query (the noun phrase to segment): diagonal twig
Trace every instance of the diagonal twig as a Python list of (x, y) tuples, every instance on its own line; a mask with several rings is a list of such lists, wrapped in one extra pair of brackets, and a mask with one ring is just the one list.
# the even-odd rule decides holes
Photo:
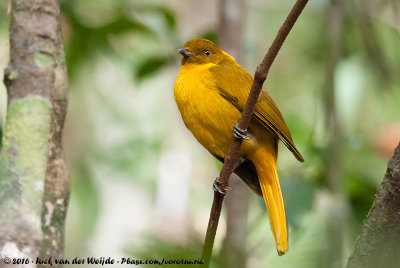
[[(238, 125), (240, 129), (246, 130), (248, 127), (254, 111), (257, 100), (264, 82), (268, 75), (269, 70), (275, 58), (286, 38), (308, 1), (309, 0), (297, 0), (285, 21), (279, 30), (278, 33), (264, 58), (261, 63), (257, 68), (254, 76), (254, 80), (245, 106), (244, 107), (241, 118)], [(209, 220), (207, 231), (203, 247), (202, 258), (208, 268), (213, 246), (223, 203), (224, 194), (214, 190), (214, 197)], [(240, 147), (242, 142), (242, 138), (235, 138), (226, 157), (219, 178), (219, 186), (223, 189), (227, 189), (229, 182), (229, 178), (232, 173), (233, 167), (237, 161)]]

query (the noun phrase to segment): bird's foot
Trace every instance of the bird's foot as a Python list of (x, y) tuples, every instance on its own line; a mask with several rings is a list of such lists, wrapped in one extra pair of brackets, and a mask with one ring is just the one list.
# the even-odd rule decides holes
[(214, 182), (213, 185), (213, 190), (220, 193), (224, 195), (229, 191), (232, 189), (232, 188), (228, 186), (228, 187), (225, 188), (221, 187), (219, 180), (219, 177), (217, 177)]
[(233, 128), (233, 135), (235, 138), (239, 138), (247, 140), (251, 138), (250, 137), (247, 133), (247, 130), (244, 130), (238, 127), (240, 126), (236, 125)]

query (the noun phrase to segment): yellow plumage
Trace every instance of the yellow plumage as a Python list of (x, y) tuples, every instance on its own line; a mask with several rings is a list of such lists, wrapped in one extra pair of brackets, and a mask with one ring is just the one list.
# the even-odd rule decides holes
[[(237, 124), (246, 101), (254, 78), (230, 56), (213, 43), (203, 39), (194, 39), (187, 42), (180, 52), (183, 56), (181, 69), (174, 87), (174, 94), (176, 102), (185, 124), (195, 137), (207, 150), (221, 161), (225, 158), (233, 139), (232, 132), (233, 126)], [(288, 234), (283, 200), (276, 171), (277, 145), (278, 139), (282, 140), (293, 153), (298, 160), (303, 161), (302, 157), (296, 148), (291, 137), (289, 130), (280, 112), (275, 103), (264, 88), (263, 89), (257, 102), (255, 112), (248, 130), (250, 139), (243, 141), (240, 151), (240, 157), (245, 160), (245, 172), (239, 167), (237, 172), (248, 185), (257, 193), (263, 195), (269, 214), (272, 229), (279, 255), (284, 254), (288, 248)]]

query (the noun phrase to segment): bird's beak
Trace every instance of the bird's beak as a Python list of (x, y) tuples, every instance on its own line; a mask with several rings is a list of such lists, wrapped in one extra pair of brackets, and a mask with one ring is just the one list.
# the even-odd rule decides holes
[(178, 54), (179, 52), (182, 56), (187, 57), (193, 56), (193, 53), (192, 53), (186, 50), (188, 49), (184, 48), (181, 48), (178, 50)]

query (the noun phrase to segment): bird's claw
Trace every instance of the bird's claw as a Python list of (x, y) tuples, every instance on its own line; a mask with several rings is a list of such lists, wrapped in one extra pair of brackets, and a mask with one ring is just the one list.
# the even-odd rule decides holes
[(250, 137), (247, 133), (247, 130), (240, 129), (238, 125), (234, 125), (233, 130), (233, 135), (235, 138), (239, 138), (247, 140), (251, 138)]
[(231, 187), (222, 188), (219, 181), (219, 177), (217, 177), (214, 182), (213, 185), (213, 190), (220, 193), (224, 195), (229, 191), (231, 190)]

